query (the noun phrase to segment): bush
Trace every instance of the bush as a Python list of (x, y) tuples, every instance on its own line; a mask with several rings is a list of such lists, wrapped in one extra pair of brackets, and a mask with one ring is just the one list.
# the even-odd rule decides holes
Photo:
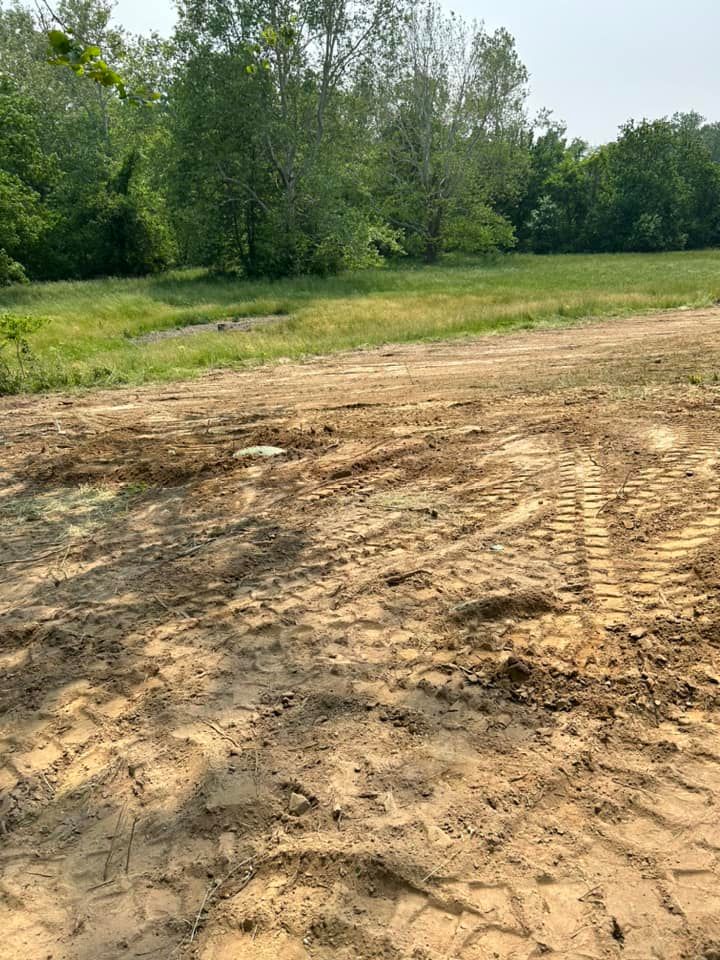
[(7, 286), (17, 283), (27, 283), (28, 279), (21, 264), (11, 258), (4, 249), (0, 248), (0, 286)]
[(348, 209), (340, 212), (336, 217), (327, 219), (323, 236), (310, 245), (310, 253), (302, 267), (307, 272), (323, 276), (335, 274), (342, 271), (382, 266), (385, 256), (402, 254), (397, 232), (382, 224), (371, 223), (360, 212)]
[(627, 245), (628, 250), (644, 252), (656, 252), (675, 249), (683, 249), (687, 241), (687, 236), (672, 228), (668, 228), (662, 217), (659, 213), (644, 212), (640, 215), (633, 225)]
[(47, 322), (46, 318), (14, 315), (10, 313), (0, 314), (0, 395), (19, 392), (41, 379), (38, 363), (31, 349), (28, 336), (34, 332)]
[(445, 249), (462, 253), (484, 255), (498, 251), (511, 249), (517, 244), (513, 226), (506, 218), (483, 203), (471, 205), (468, 209), (453, 210), (448, 224)]

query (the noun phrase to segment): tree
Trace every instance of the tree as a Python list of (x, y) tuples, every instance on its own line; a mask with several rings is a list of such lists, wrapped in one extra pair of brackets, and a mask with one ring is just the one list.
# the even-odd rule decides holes
[[(23, 209), (32, 214), (12, 257), (24, 264), (30, 276), (41, 278), (80, 277), (137, 269), (141, 263), (152, 269), (168, 263), (171, 249), (165, 212), (153, 163), (154, 146), (165, 121), (161, 104), (157, 109), (132, 109), (113, 86), (87, 82), (87, 78), (47, 64), (47, 25), (22, 6), (0, 11), (0, 65), (12, 74), (15, 97), (21, 97), (25, 127), (33, 131), (35, 155), (45, 158), (42, 177), (20, 176), (27, 189), (22, 196)], [(112, 4), (103, 0), (62, 0), (55, 13), (83, 44), (94, 38), (102, 45), (110, 65), (133, 80), (143, 73), (153, 80), (162, 74), (160, 64), (168, 58), (158, 42), (134, 40), (112, 24)], [(133, 171), (126, 194), (120, 199), (115, 188), (120, 173), (131, 158)], [(20, 197), (16, 183), (11, 193), (5, 180), (2, 190), (5, 204), (17, 209)], [(24, 156), (8, 138), (4, 137), (8, 156)], [(122, 207), (122, 243), (118, 243), (119, 230), (117, 212)], [(149, 237), (158, 242), (156, 251), (148, 253)], [(136, 251), (131, 254), (132, 228), (136, 229)], [(117, 250), (125, 250), (118, 262)]]
[(177, 34), (181, 63), (173, 93), (176, 205), (181, 225), (199, 208), (206, 230), (201, 242), (206, 256), (234, 255), (248, 273), (288, 274), (306, 270), (326, 271), (354, 259), (363, 247), (367, 254), (371, 225), (348, 200), (354, 189), (350, 143), (345, 140), (352, 123), (352, 89), (355, 75), (392, 30), (399, 9), (392, 0), (264, 0), (254, 3), (230, 3), (226, 0), (188, 0), (182, 8)]
[(422, 254), (427, 262), (434, 262), (444, 249), (455, 248), (478, 251), (497, 246), (512, 246), (512, 231), (507, 222), (492, 208), (516, 194), (526, 156), (527, 125), (524, 108), (527, 94), (527, 73), (517, 55), (513, 38), (503, 29), (489, 35), (480, 25), (469, 26), (456, 15), (445, 15), (435, 0), (430, 0), (414, 6), (405, 26), (401, 45), (378, 85), (384, 93), (380, 100), (381, 176), (387, 178), (386, 207), (391, 223), (403, 229), (409, 250)]
[(707, 246), (720, 240), (720, 166), (713, 161), (704, 136), (703, 118), (696, 114), (683, 114), (668, 120), (629, 122), (622, 127), (618, 140), (589, 153), (582, 144), (566, 145), (563, 158), (537, 188), (537, 201), (527, 220), (527, 242), (535, 252), (604, 251), (657, 251)]
[(54, 163), (42, 150), (36, 119), (39, 112), (39, 105), (20, 93), (12, 80), (0, 78), (0, 285), (24, 279), (26, 267), (30, 266), (40, 240), (47, 231), (51, 217), (44, 200), (53, 173)]
[(714, 163), (720, 163), (720, 123), (716, 122), (714, 123), (707, 123), (702, 126), (700, 130), (700, 134), (703, 141), (709, 152), (710, 156)]
[(592, 205), (597, 234), (602, 236), (607, 249), (650, 251), (702, 246), (716, 241), (718, 234), (720, 191), (719, 172), (697, 130), (685, 122), (663, 120), (630, 122), (623, 126), (618, 140), (604, 148), (605, 166), (603, 173), (604, 202)]

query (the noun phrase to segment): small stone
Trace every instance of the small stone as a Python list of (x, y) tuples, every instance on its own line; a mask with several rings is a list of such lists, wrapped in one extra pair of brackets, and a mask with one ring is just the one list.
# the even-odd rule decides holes
[(338, 803), (333, 806), (332, 812), (333, 820), (338, 821), (341, 819), (343, 812), (342, 808)]
[(645, 635), (646, 631), (642, 628), (637, 627), (631, 630), (629, 634), (631, 640), (638, 640), (642, 639)]
[(299, 817), (306, 813), (311, 807), (310, 801), (303, 795), (292, 791), (290, 797), (288, 810), (291, 814)]

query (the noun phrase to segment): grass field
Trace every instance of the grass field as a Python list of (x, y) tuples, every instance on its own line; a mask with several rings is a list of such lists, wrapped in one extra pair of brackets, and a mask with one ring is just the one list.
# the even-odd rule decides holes
[[(31, 338), (38, 361), (37, 372), (25, 384), (29, 390), (184, 379), (209, 369), (328, 353), (359, 346), (444, 338), (570, 322), (590, 317), (608, 316), (688, 305), (700, 306), (720, 299), (720, 250), (652, 255), (509, 256), (493, 261), (456, 261), (433, 267), (407, 266), (347, 274), (333, 279), (304, 278), (267, 283), (211, 278), (201, 271), (178, 271), (157, 277), (17, 286), (0, 291), (0, 311), (49, 317), (49, 322)], [(281, 313), (287, 318), (269, 328), (243, 333), (209, 333), (142, 344), (132, 343), (131, 338), (155, 330), (227, 318)]]

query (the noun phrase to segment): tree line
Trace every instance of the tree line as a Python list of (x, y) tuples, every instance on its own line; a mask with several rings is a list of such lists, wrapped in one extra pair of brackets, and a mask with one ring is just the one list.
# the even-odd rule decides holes
[[(693, 113), (624, 124), (614, 142), (598, 147), (570, 138), (549, 113), (531, 118), (528, 109), (529, 78), (510, 33), (468, 23), (431, 0), (182, 0), (173, 38), (133, 36), (114, 25), (110, 0), (64, 0), (46, 14), (17, 3), (0, 7), (0, 282), (145, 274), (179, 263), (270, 278), (308, 272), (326, 274), (406, 256), (433, 263), (445, 252), (480, 254), (516, 249), (538, 252), (653, 251), (711, 246), (720, 242), (720, 126)], [(58, 70), (47, 42), (56, 20), (78, 48), (103, 52), (90, 83), (81, 66)], [(154, 90), (151, 96), (128, 96), (127, 90)]]

